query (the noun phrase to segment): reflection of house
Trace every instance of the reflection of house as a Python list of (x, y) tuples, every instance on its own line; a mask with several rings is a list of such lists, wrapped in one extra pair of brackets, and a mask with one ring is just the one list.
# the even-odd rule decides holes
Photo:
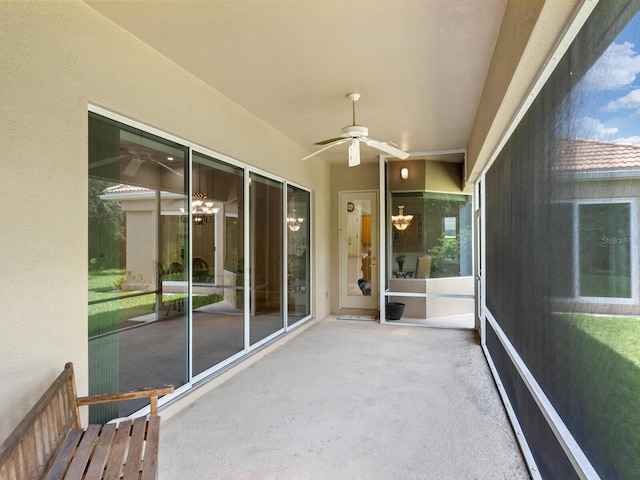
[[(638, 289), (638, 199), (640, 195), (640, 146), (581, 139), (562, 139), (557, 146), (558, 156), (554, 164), (558, 185), (558, 200), (552, 205), (556, 213), (557, 231), (564, 233), (555, 239), (557, 263), (567, 278), (566, 298), (579, 301), (559, 303), (558, 309), (574, 311), (592, 311), (595, 303), (599, 313), (616, 314), (640, 314), (640, 301)], [(562, 202), (563, 194), (567, 200)]]
[[(100, 199), (104, 201), (115, 201), (119, 203), (124, 222), (125, 251), (123, 268), (127, 273), (127, 280), (136, 279), (136, 288), (142, 282), (148, 290), (155, 290), (158, 261), (163, 276), (167, 276), (163, 290), (166, 293), (181, 293), (185, 291), (183, 284), (186, 277), (179, 283), (180, 274), (186, 275), (184, 252), (181, 242), (160, 236), (157, 242), (155, 231), (177, 230), (167, 224), (184, 225), (187, 219), (184, 206), (186, 199), (184, 195), (163, 191), (158, 193), (160, 198), (156, 198), (156, 190), (124, 184), (119, 184), (105, 189)], [(221, 207), (209, 223), (192, 227), (193, 240), (192, 269), (194, 292), (200, 294), (223, 293), (228, 296), (236, 293), (231, 289), (223, 291), (222, 287), (226, 284), (236, 286), (235, 273), (224, 271), (224, 248), (216, 248), (217, 245), (223, 245), (225, 233), (225, 216), (237, 216), (236, 202), (227, 205), (216, 201)], [(149, 245), (155, 245), (156, 249), (149, 249)], [(187, 235), (184, 226), (182, 236)]]
[(178, 262), (183, 263), (179, 252), (173, 252), (171, 257), (164, 258), (155, 250), (149, 250), (149, 245), (156, 245), (155, 234), (158, 228), (158, 223), (162, 222), (165, 216), (172, 216), (179, 220), (185, 200), (184, 196), (161, 191), (161, 198), (157, 200), (155, 191), (147, 188), (123, 184), (119, 184), (105, 189), (100, 199), (104, 201), (118, 201), (124, 220), (124, 232), (126, 249), (123, 268), (135, 278), (141, 278), (151, 291), (155, 289), (156, 261), (168, 268), (171, 263)]
[(640, 178), (640, 146), (625, 144), (575, 138), (564, 138), (557, 145), (557, 157), (556, 168), (559, 173), (571, 175), (577, 178), (586, 180), (596, 178), (619, 179), (629, 178), (636, 179)]

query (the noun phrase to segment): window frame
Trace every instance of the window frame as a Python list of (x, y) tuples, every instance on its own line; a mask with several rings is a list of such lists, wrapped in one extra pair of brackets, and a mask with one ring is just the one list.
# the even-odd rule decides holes
[(572, 202), (573, 260), (573, 298), (586, 303), (623, 304), (637, 304), (639, 296), (638, 293), (638, 242), (630, 241), (630, 266), (631, 270), (630, 275), (631, 282), (630, 289), (630, 297), (604, 297), (580, 295), (580, 267), (580, 226), (579, 209), (581, 205), (628, 204), (630, 208), (629, 239), (637, 238), (638, 221), (637, 214), (637, 198), (610, 198), (608, 199), (580, 199)]

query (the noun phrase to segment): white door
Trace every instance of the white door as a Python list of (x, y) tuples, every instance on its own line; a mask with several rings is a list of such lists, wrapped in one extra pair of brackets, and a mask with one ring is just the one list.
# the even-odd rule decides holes
[(378, 199), (376, 191), (363, 191), (361, 192), (340, 192), (340, 308), (377, 309), (379, 300), (378, 275), (377, 263), (378, 255)]

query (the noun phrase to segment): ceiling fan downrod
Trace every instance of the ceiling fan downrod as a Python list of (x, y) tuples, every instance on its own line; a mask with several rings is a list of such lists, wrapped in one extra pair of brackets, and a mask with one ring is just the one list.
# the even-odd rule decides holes
[(355, 104), (359, 99), (361, 94), (357, 93), (350, 93), (346, 96), (352, 101), (352, 125), (354, 126), (356, 125)]

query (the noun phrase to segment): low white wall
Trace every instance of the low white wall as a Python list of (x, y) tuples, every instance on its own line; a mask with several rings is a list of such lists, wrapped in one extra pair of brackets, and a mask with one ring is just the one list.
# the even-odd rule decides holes
[[(403, 318), (411, 318), (422, 319), (435, 318), (472, 313), (474, 312), (474, 300), (466, 298), (444, 297), (423, 297), (389, 296), (387, 301), (405, 303)], [(441, 294), (474, 295), (474, 277), (450, 277), (448, 278), (418, 279), (389, 279), (389, 291), (400, 293)]]

